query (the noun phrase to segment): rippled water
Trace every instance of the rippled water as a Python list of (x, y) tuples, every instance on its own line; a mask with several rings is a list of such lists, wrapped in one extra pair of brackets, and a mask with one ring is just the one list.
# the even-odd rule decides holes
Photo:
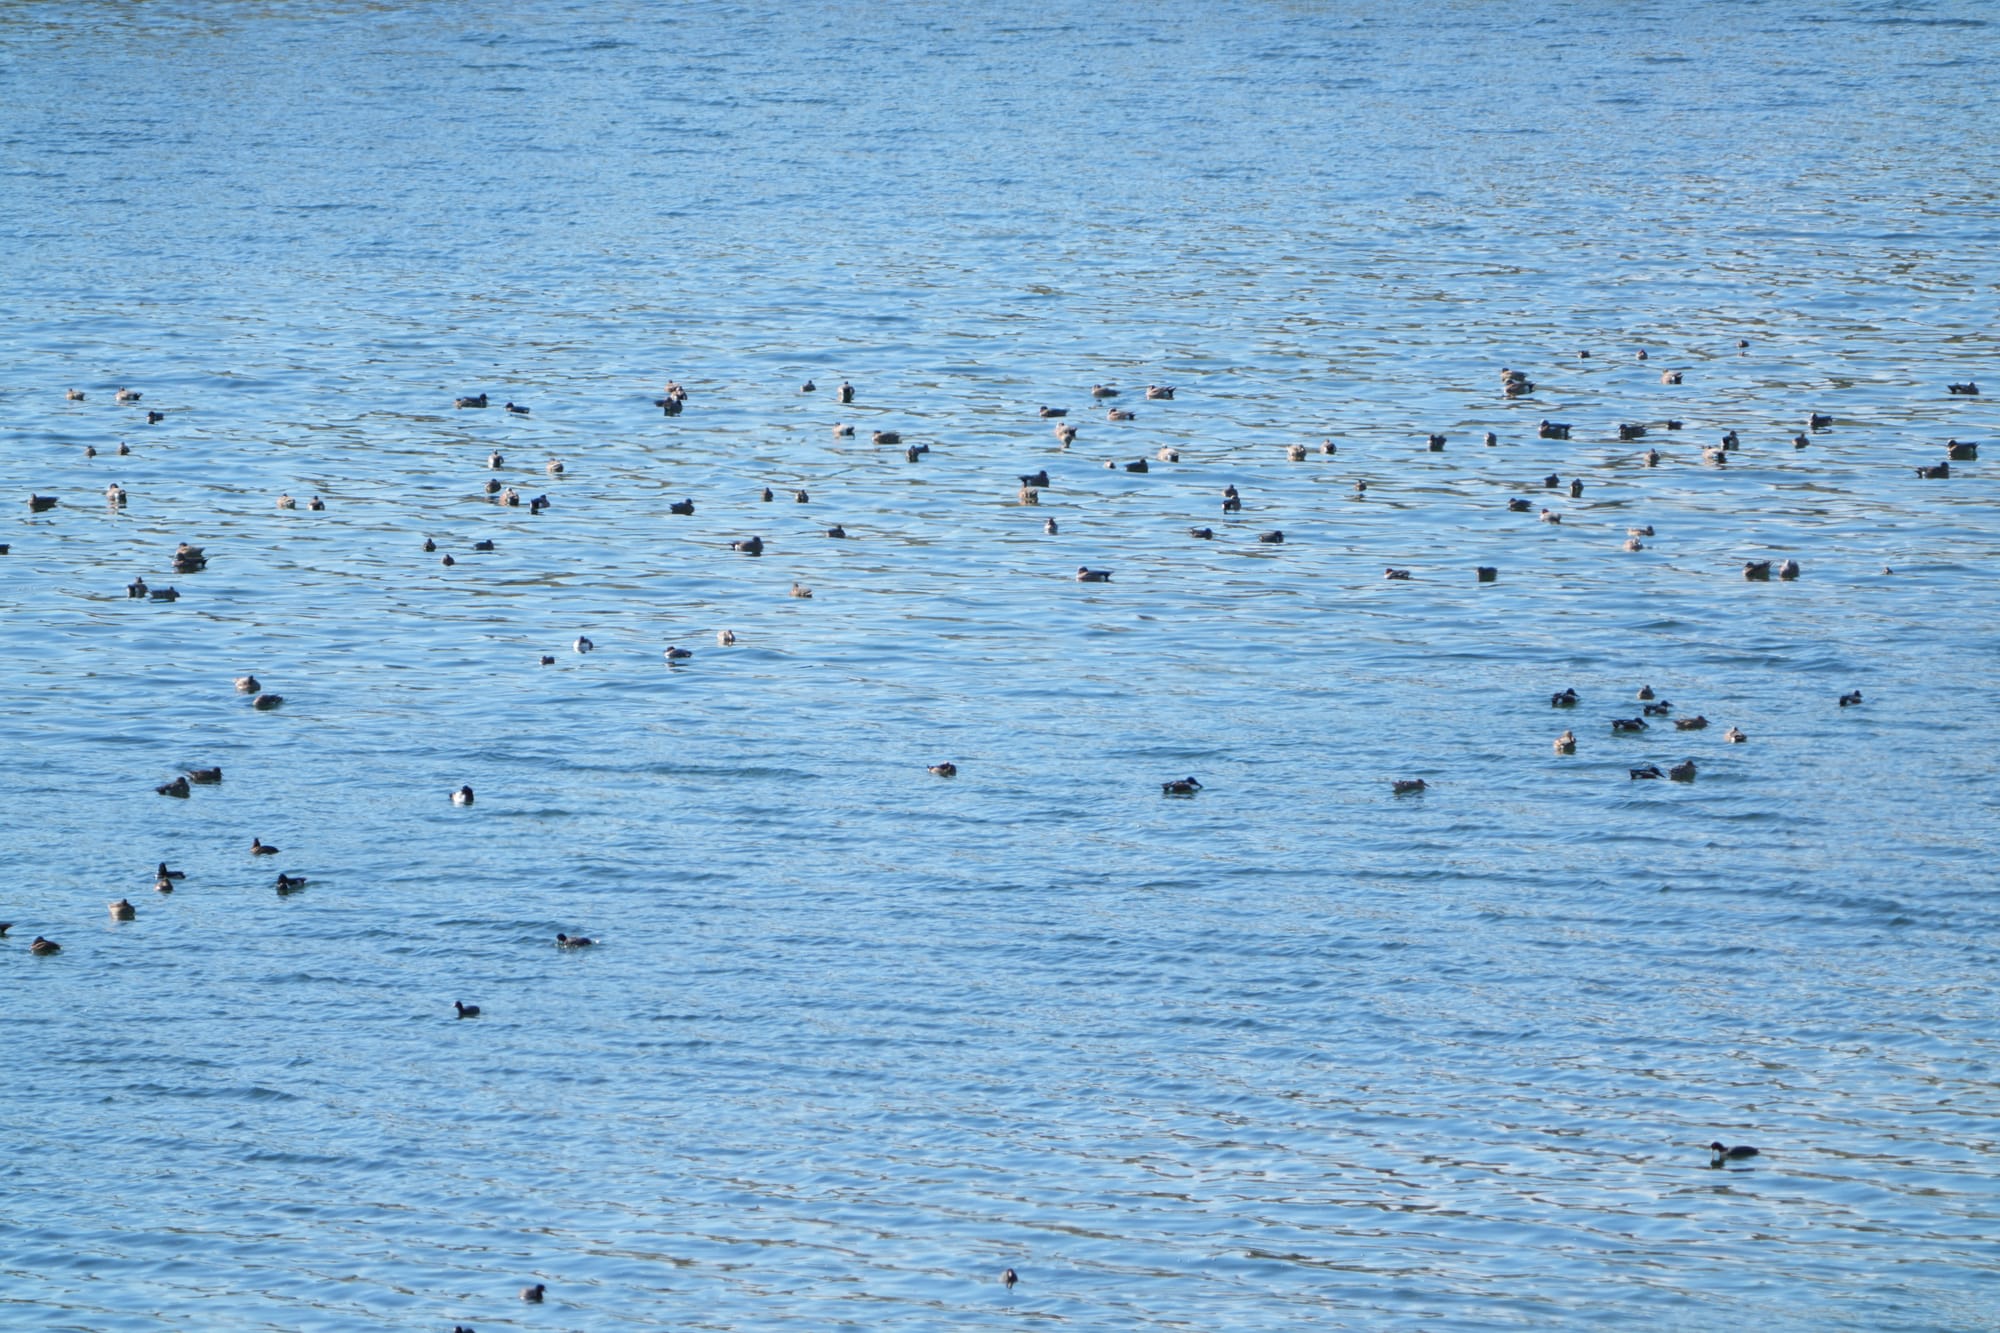
[[(1977, 4), (1192, 5), (1007, 9), (564, 5), (13, 5), (0, 10), (3, 580), (7, 803), (1, 826), (0, 1326), (75, 1329), (679, 1328), (1992, 1327), (1996, 1317), (1993, 663), (2000, 636), (1990, 462), (1921, 482), (1913, 470), (1995, 421), (1995, 29)], [(1641, 683), (1713, 727), (1613, 738)], [(489, 475), (553, 502), (545, 516), (488, 502)], [(179, 802), (151, 788), (202, 763), (227, 775)], [(1628, 781), (1630, 766), (1691, 758), (1694, 784)], [(1712, 1138), (1765, 1149), (1746, 1169), (1708, 1170)], [(1798, 582), (1745, 583), (1742, 560), (1788, 557)], [(247, 670), (288, 702), (259, 714), (229, 684)], [(1035, 406), (1067, 406), (1082, 435), (1063, 451)], [(1110, 424), (1087, 393), (1103, 381), (1138, 418)], [(182, 592), (174, 605), (125, 598), (134, 574)], [(190, 874), (171, 898), (146, 891), (162, 856)], [(1499, 366), (1528, 368), (1539, 392), (1503, 400)], [(668, 377), (692, 394), (677, 420), (650, 406)], [(482, 388), (533, 415), (450, 408)], [(179, 540), (207, 547), (206, 572), (170, 572)], [(1720, 469), (1699, 452), (1733, 426), (1744, 446)], [(1017, 502), (1018, 476), (1046, 468), (1040, 506)], [(871, 429), (932, 446), (915, 465)], [(1106, 467), (1179, 449), (1143, 476)], [(1794, 451), (1808, 410), (1837, 418)]]

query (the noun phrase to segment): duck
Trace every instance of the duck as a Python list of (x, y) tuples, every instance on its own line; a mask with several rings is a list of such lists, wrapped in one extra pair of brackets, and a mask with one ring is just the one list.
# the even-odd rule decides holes
[(1725, 740), (1730, 743), (1737, 744), (1746, 742), (1748, 738), (1747, 734), (1737, 727), (1733, 726), (1724, 733)]
[(69, 388), (66, 393), (67, 400), (72, 401), (83, 401), (87, 398), (85, 392), (74, 388)]
[(531, 500), (529, 506), (532, 515), (538, 515), (550, 509), (553, 505), (545, 493)]
[(794, 499), (795, 503), (803, 504), (810, 503), (809, 493), (803, 489), (797, 489), (794, 493)]
[(153, 886), (156, 892), (169, 895), (175, 891), (175, 885), (172, 879), (164, 876), (160, 876), (155, 879)]
[(1577, 742), (1572, 730), (1567, 729), (1555, 739), (1553, 746), (1555, 753), (1567, 755), (1576, 753)]
[(529, 415), (531, 411), (529, 407), (509, 401), (505, 403), (505, 409), (508, 413), (518, 415)]
[(30, 953), (37, 956), (50, 956), (61, 952), (61, 944), (38, 935), (30, 944)]
[(1692, 782), (1698, 774), (1695, 762), (1690, 758), (1679, 764), (1670, 767), (1667, 771), (1667, 775), (1670, 780), (1681, 782)]
[(1726, 1146), (1718, 1141), (1707, 1146), (1711, 1156), (1710, 1167), (1719, 1168), (1727, 1161), (1739, 1161), (1762, 1155), (1758, 1148), (1744, 1145)]
[(1203, 784), (1192, 775), (1182, 778), (1165, 781), (1161, 785), (1163, 794), (1175, 796), (1191, 796), (1203, 789)]
[(1107, 421), (1131, 421), (1136, 419), (1136, 413), (1129, 410), (1114, 408), (1107, 411), (1106, 417)]
[(1408, 795), (1420, 793), (1428, 789), (1428, 783), (1422, 778), (1414, 779), (1398, 779), (1392, 780), (1392, 791), (1394, 795)]
[(1338, 450), (1336, 443), (1329, 438), (1323, 440), (1318, 449), (1319, 453), (1326, 456), (1333, 456), (1337, 454)]
[(837, 391), (837, 400), (840, 404), (847, 405), (855, 402), (856, 390), (852, 384), (843, 380)]
[(1067, 422), (1057, 424), (1054, 432), (1063, 446), (1068, 447), (1077, 437), (1079, 432), (1077, 427)]
[(1796, 435), (1792, 438), (1791, 443), (1795, 450), (1802, 450), (1810, 446), (1810, 438), (1804, 433), (1796, 434)]
[(1511, 498), (1508, 502), (1508, 508), (1510, 512), (1530, 512), (1534, 507), (1530, 501), (1524, 498)]
[(1558, 489), (1562, 484), (1559, 474), (1553, 473), (1544, 477), (1542, 483), (1544, 489)]
[(1435, 452), (1443, 452), (1448, 441), (1446, 436), (1442, 434), (1432, 433), (1427, 436), (1427, 443), (1428, 451)]
[(1638, 733), (1649, 729), (1649, 725), (1641, 718), (1631, 718), (1629, 719), (1614, 719), (1611, 724), (1613, 733)]
[(871, 441), (878, 445), (893, 445), (902, 443), (901, 432), (876, 430), (871, 433)]
[(1019, 477), (1020, 484), (1024, 487), (1049, 487), (1051, 483), (1047, 470), (1043, 469), (1033, 474), (1026, 474)]
[(1801, 572), (1801, 565), (1794, 559), (1787, 559), (1780, 564), (1777, 571), (1779, 579), (1788, 581), (1796, 580)]
[(121, 507), (127, 504), (127, 493), (121, 485), (114, 483), (107, 487), (105, 495), (108, 504), (113, 507)]
[[(520, 1293), (520, 1299), (532, 1303), (542, 1303), (544, 1298), (545, 1284), (538, 1283), (531, 1286), (523, 1288)], [(559, 936), (559, 940), (563, 937)]]
[(1119, 389), (1100, 384), (1092, 386), (1091, 395), (1096, 399), (1106, 399), (1120, 396)]
[(1055, 408), (1044, 405), (1039, 408), (1039, 416), (1043, 419), (1060, 419), (1066, 417), (1068, 412), (1068, 408)]
[(150, 588), (148, 595), (150, 600), (157, 601), (172, 602), (177, 600), (179, 595), (175, 588), (170, 586), (163, 588)]
[(327, 507), (323, 499), (319, 495), (315, 495), (310, 498), (307, 506), (308, 510), (314, 512), (324, 512)]
[(1562, 514), (1545, 508), (1540, 511), (1539, 517), (1541, 522), (1549, 524), (1560, 524), (1562, 520)]
[(1583, 483), (1580, 478), (1573, 478), (1569, 485), (1569, 493), (1572, 498), (1581, 498), (1585, 488)]
[(1239, 512), (1242, 506), (1240, 494), (1233, 483), (1226, 485), (1222, 493), (1223, 497), (1222, 506), (1224, 512)]
[(97, 456), (97, 451), (93, 445), (86, 445), (84, 452), (84, 456), (88, 459), (93, 458)]
[(799, 393), (804, 394), (816, 392), (816, 384), (809, 379), (800, 386)]
[[(1483, 433), (1483, 446), (1490, 448), (1497, 447), (1499, 441), (1496, 433), (1490, 430)], [(1323, 452), (1331, 452), (1331, 450), (1323, 448)]]
[(737, 643), (737, 636), (732, 630), (724, 629), (717, 632), (717, 641), (720, 646), (729, 646)]
[(1709, 724), (1705, 716), (1697, 715), (1695, 717), (1675, 719), (1675, 726), (1677, 730), (1686, 731), (1692, 731), (1706, 729)]
[(435, 553), (437, 549), (434, 539), (426, 537), (422, 548), (425, 553)]
[(482, 1012), (479, 1005), (467, 1005), (459, 1001), (453, 1001), (459, 1019), (477, 1018)]
[(472, 806), (475, 801), (475, 795), (473, 789), (468, 785), (463, 785), (450, 794), (450, 798), (453, 804), (459, 806)]
[(142, 599), (146, 597), (149, 591), (148, 586), (144, 581), (142, 576), (128, 584), (126, 590), (128, 599)]
[(1637, 692), (1635, 697), (1641, 701), (1649, 701), (1656, 698), (1656, 694), (1651, 685), (1643, 685)]
[(1111, 579), (1111, 572), (1107, 570), (1093, 570), (1084, 566), (1080, 566), (1075, 575), (1076, 581), (1083, 582), (1108, 583)]
[(1556, 440), (1569, 440), (1573, 426), (1568, 423), (1559, 423), (1544, 419), (1538, 423), (1538, 438)]
[(46, 497), (31, 493), (29, 504), (31, 511), (36, 513), (45, 512), (55, 507), (58, 502), (57, 497), (51, 496)]
[(1213, 529), (1205, 526), (1193, 527), (1188, 529), (1189, 535), (1197, 539), (1208, 540), (1213, 539), (1214, 535)]
[(842, 525), (836, 524), (825, 530), (825, 534), (828, 538), (837, 539), (846, 539), (849, 535)]
[(1638, 537), (1628, 537), (1623, 544), (1623, 549), (1628, 552), (1639, 552), (1645, 549), (1644, 543)]
[(595, 646), (594, 642), (587, 637), (579, 635), (572, 644), (573, 651), (578, 654), (586, 654), (594, 650)]
[(1834, 424), (1834, 417), (1830, 414), (1823, 414), (1815, 412), (1808, 412), (1808, 429), (1815, 432), (1826, 430)]
[(1018, 502), (1023, 505), (1039, 505), (1039, 491), (1023, 485), (1017, 493)]
[(563, 475), (566, 471), (566, 466), (563, 460), (556, 458), (551, 458), (545, 466), (546, 473), (553, 476)]
[(253, 842), (249, 852), (254, 856), (279, 854), (279, 849), (274, 846), (262, 844), (258, 838), (253, 837)]
[(1663, 700), (1658, 702), (1644, 704), (1642, 711), (1645, 716), (1667, 716), (1671, 714), (1672, 705), (1670, 701)]
[(121, 457), (128, 456), (132, 453), (128, 443), (121, 441), (116, 451), (117, 455)]
[(500, 503), (507, 507), (518, 507), (521, 503), (519, 492), (515, 488), (507, 487), (500, 493)]
[(223, 771), (219, 766), (190, 769), (186, 775), (191, 783), (202, 785), (212, 785), (219, 784), (223, 778)]
[(1670, 431), (1678, 431), (1683, 428), (1684, 422), (1680, 419), (1667, 419), (1664, 424), (1666, 429)]
[(505, 466), (504, 456), (499, 451), (495, 450), (488, 455), (487, 465), (490, 470), (498, 470)]
[(590, 937), (578, 936), (569, 936), (559, 932), (555, 939), (559, 947), (572, 949), (592, 947), (598, 942)]
[(856, 434), (854, 425), (846, 423), (836, 423), (832, 429), (832, 433), (835, 438), (851, 438)]
[(1011, 1291), (1019, 1280), (1018, 1275), (1015, 1270), (1010, 1267), (1004, 1270), (1001, 1279), (1004, 1287)]
[(689, 659), (693, 654), (690, 650), (676, 646), (670, 645), (663, 650), (663, 660), (671, 662)]
[(764, 544), (760, 536), (753, 536), (748, 538), (736, 540), (731, 543), (731, 550), (755, 556), (760, 556), (764, 548)]
[(1918, 466), (1915, 470), (1918, 477), (1922, 479), (1948, 479), (1950, 475), (1950, 463), (1946, 461), (1931, 465)]
[(1145, 397), (1149, 400), (1157, 401), (1164, 400), (1173, 400), (1175, 395), (1175, 386), (1148, 385), (1145, 392)]
[(186, 878), (186, 872), (171, 870), (165, 861), (158, 864), (156, 871), (156, 878), (171, 881), (182, 880)]
[(958, 770), (957, 766), (948, 760), (928, 767), (927, 771), (933, 775), (945, 778), (956, 777)]
[(1264, 544), (1283, 544), (1286, 539), (1282, 530), (1272, 530), (1259, 533), (1257, 540)]
[(127, 899), (122, 898), (108, 905), (109, 914), (114, 921), (130, 921), (136, 919), (136, 909)]
[(1771, 574), (1771, 560), (1747, 561), (1743, 564), (1743, 577), (1750, 581), (1768, 581)]
[(495, 541), (491, 539), (482, 539), (473, 543), (472, 549), (476, 552), (492, 552), (497, 549)]
[(1858, 690), (1839, 696), (1838, 705), (1842, 708), (1858, 706), (1863, 702), (1862, 693)]
[(259, 711), (269, 711), (281, 707), (285, 701), (284, 696), (273, 693), (260, 693), (252, 701), (253, 708)]
[(544, 666), (551, 666), (555, 664), (556, 658), (552, 655), (544, 654), (539, 657), (539, 665)]
[(1644, 465), (1649, 468), (1657, 467), (1661, 460), (1661, 456), (1657, 449), (1649, 449), (1642, 457)]
[(1059, 531), (1057, 521), (1052, 517), (1046, 519), (1043, 528), (1043, 532), (1047, 535), (1057, 535)]
[(166, 796), (184, 799), (190, 797), (190, 784), (185, 776), (179, 776), (169, 782), (156, 787), (156, 793)]
[(1684, 372), (1679, 370), (1662, 371), (1660, 379), (1663, 385), (1682, 385)]
[(276, 507), (283, 509), (296, 509), (296, 501), (287, 494), (282, 494), (276, 501)]
[(1125, 472), (1142, 474), (1151, 471), (1148, 462), (1143, 458), (1135, 461), (1123, 464)]
[(1950, 395), (1971, 396), (1978, 396), (1980, 392), (1979, 387), (1976, 382), (1969, 381), (1964, 383), (1954, 383), (1948, 384), (1948, 391)]
[(1704, 447), (1702, 453), (1703, 461), (1714, 466), (1726, 466), (1728, 459), (1728, 454), (1725, 448), (1709, 447)]
[(475, 396), (460, 396), (454, 399), (454, 409), (482, 409), (489, 406), (488, 395), (483, 392)]
[(447, 553), (441, 559), (440, 564), (444, 567), (449, 568), (455, 566), (457, 562), (453, 556)]
[(670, 502), (668, 509), (671, 514), (682, 516), (692, 516), (695, 512), (695, 505), (691, 498), (686, 498), (678, 502)]
[(1480, 583), (1490, 583), (1497, 582), (1498, 568), (1491, 566), (1479, 566), (1475, 568), (1476, 581)]
[(1977, 459), (1978, 444), (1971, 442), (1960, 442), (1955, 439), (1949, 439), (1946, 446), (1949, 459), (1953, 461), (1971, 461)]
[(1385, 580), (1406, 581), (1412, 578), (1411, 570), (1406, 569), (1391, 567), (1385, 569)]
[(1163, 445), (1156, 453), (1155, 457), (1161, 462), (1178, 463), (1181, 459), (1181, 454), (1179, 450), (1170, 446)]
[(904, 452), (908, 462), (915, 463), (924, 455), (930, 452), (929, 445), (909, 445)]
[(254, 675), (245, 675), (234, 679), (234, 687), (236, 692), (254, 694), (262, 690), (261, 684)]
[(127, 388), (120, 388), (115, 395), (115, 401), (119, 403), (135, 403), (141, 400), (143, 396), (142, 392)]
[(1641, 767), (1637, 767), (1628, 769), (1629, 779), (1634, 780), (1656, 780), (1661, 779), (1665, 776), (1657, 766), (1649, 764)]
[(1368, 484), (1365, 480), (1358, 480), (1354, 482), (1353, 493), (1354, 498), (1364, 498), (1367, 491), (1369, 489)]
[(1643, 438), (1647, 433), (1647, 428), (1644, 424), (1632, 423), (1621, 423), (1618, 427), (1618, 437), (1621, 442), (1627, 442)]
[(146, 422), (148, 425), (157, 424), (165, 420), (165, 413), (154, 410), (148, 410), (146, 414)]
[(281, 871), (275, 883), (276, 892), (283, 895), (298, 891), (306, 885), (307, 881), (306, 877), (300, 876), (290, 876)]
[(814, 595), (812, 589), (794, 581), (791, 587), (789, 595), (794, 598), (803, 599), (811, 599)]
[(1287, 455), (1288, 461), (1295, 462), (1305, 461), (1307, 454), (1304, 444), (1294, 443), (1287, 447)]

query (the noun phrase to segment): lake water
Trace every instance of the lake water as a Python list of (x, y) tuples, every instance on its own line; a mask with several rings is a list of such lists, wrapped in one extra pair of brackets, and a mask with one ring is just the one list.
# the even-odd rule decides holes
[[(0, 9), (1, 702), (8, 781), (1, 823), (0, 1328), (81, 1330), (613, 1329), (1988, 1328), (2000, 1323), (1994, 762), (2000, 547), (1990, 460), (1919, 480), (1950, 436), (1995, 448), (1998, 42), (1976, 3), (1308, 4), (647, 6), (16, 4)], [(1643, 684), (1709, 729), (1612, 736)], [(199, 764), (226, 771), (183, 802), (152, 788)], [(552, 503), (542, 515), (488, 500), (489, 476)], [(1798, 581), (1745, 582), (1742, 561), (1791, 558)], [(1711, 1139), (1764, 1149), (1743, 1167), (1709, 1170)], [(260, 713), (230, 683), (246, 671), (287, 702)], [(189, 874), (170, 898), (149, 890), (162, 857)], [(207, 549), (205, 572), (171, 571), (177, 541)], [(651, 405), (669, 378), (690, 392), (677, 419)], [(1503, 398), (1499, 367), (1528, 370), (1535, 394)], [(1629, 779), (1693, 757), (1693, 783)], [(1038, 405), (1080, 427), (1064, 450)], [(127, 599), (135, 575), (180, 601)]]

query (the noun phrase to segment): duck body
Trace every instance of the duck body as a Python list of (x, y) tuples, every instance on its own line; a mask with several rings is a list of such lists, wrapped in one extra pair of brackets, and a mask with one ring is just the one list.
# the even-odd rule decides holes
[(114, 921), (130, 921), (136, 919), (136, 908), (126, 899), (122, 898), (108, 904), (108, 913)]
[(186, 878), (186, 872), (171, 870), (166, 862), (162, 862), (157, 865), (156, 878), (172, 881), (182, 880)]
[(1544, 439), (1563, 440), (1569, 439), (1572, 427), (1569, 423), (1558, 423), (1544, 419), (1538, 423), (1538, 438)]
[(1048, 488), (1051, 484), (1047, 470), (1043, 469), (1034, 474), (1020, 475), (1019, 480), (1022, 487), (1037, 487)]
[(1746, 561), (1743, 565), (1743, 577), (1748, 581), (1768, 581), (1771, 574), (1771, 563), (1768, 559), (1763, 561)]
[(275, 889), (278, 894), (285, 895), (299, 891), (308, 884), (307, 878), (303, 876), (291, 876), (281, 871), (275, 882)]
[(586, 636), (578, 636), (571, 646), (576, 654), (586, 654), (594, 650), (595, 643)]
[(180, 776), (169, 782), (156, 787), (156, 792), (162, 795), (185, 799), (190, 795), (190, 787), (186, 776)]
[(1757, 1147), (1741, 1145), (1730, 1147), (1718, 1141), (1709, 1145), (1712, 1167), (1719, 1167), (1728, 1161), (1741, 1161), (1762, 1155)]
[(1731, 743), (1743, 743), (1747, 741), (1748, 735), (1733, 725), (1725, 734), (1725, 740)]
[(1173, 796), (1191, 796), (1203, 789), (1203, 785), (1193, 775), (1168, 781), (1161, 783), (1163, 794)]
[(883, 431), (879, 430), (871, 433), (871, 441), (878, 445), (893, 445), (902, 443), (901, 433), (893, 430)]
[(1551, 706), (1558, 708), (1572, 708), (1577, 706), (1580, 697), (1572, 687), (1551, 695)]
[(1665, 776), (1656, 765), (1648, 765), (1627, 770), (1631, 780), (1654, 780), (1661, 779)]
[(1476, 581), (1480, 583), (1492, 583), (1497, 581), (1498, 573), (1498, 568), (1491, 566), (1480, 566), (1475, 568)]
[(597, 942), (590, 937), (574, 936), (558, 933), (555, 940), (560, 948), (576, 949), (593, 947)]
[(760, 556), (765, 548), (761, 537), (753, 536), (746, 539), (741, 539), (731, 543), (732, 550), (754, 556)]
[(199, 785), (212, 785), (219, 784), (223, 778), (223, 770), (218, 766), (188, 770), (186, 776), (190, 782)]
[(1964, 383), (1954, 383), (1948, 384), (1948, 391), (1950, 395), (1971, 396), (1979, 396), (1980, 390), (1977, 383), (1968, 381)]
[(151, 588), (148, 592), (149, 600), (156, 601), (173, 602), (178, 600), (179, 594), (175, 588), (169, 586), (162, 588)]
[(1707, 729), (1709, 723), (1705, 716), (1698, 715), (1690, 718), (1675, 719), (1675, 729), (1682, 731), (1691, 731)]
[(692, 654), (691, 650), (669, 645), (663, 652), (663, 659), (669, 662), (684, 660), (691, 658)]
[(1838, 703), (1841, 708), (1855, 707), (1861, 705), (1863, 701), (1861, 692), (1857, 690), (1840, 696)]
[(1080, 566), (1075, 575), (1076, 581), (1090, 583), (1108, 583), (1111, 579), (1111, 573), (1107, 570), (1093, 570), (1087, 567)]
[(482, 409), (489, 406), (488, 395), (483, 392), (474, 396), (461, 396), (456, 398), (454, 402), (455, 409)]
[(1054, 408), (1044, 405), (1039, 408), (1039, 416), (1043, 419), (1060, 419), (1066, 417), (1068, 412), (1068, 408)]
[(38, 935), (30, 944), (30, 953), (37, 956), (49, 956), (61, 953), (61, 944)]
[(505, 403), (505, 409), (508, 413), (518, 415), (528, 415), (532, 411), (529, 407), (522, 405), (518, 405), (509, 401)]
[(1385, 569), (1384, 579), (1394, 581), (1407, 581), (1412, 579), (1412, 572), (1407, 569), (1390, 567)]
[(671, 502), (668, 507), (670, 514), (682, 516), (692, 516), (695, 512), (695, 507), (691, 497), (678, 502)]
[(283, 696), (275, 693), (260, 693), (252, 701), (253, 708), (259, 711), (271, 711), (281, 706), (285, 701)]
[(249, 852), (253, 855), (279, 855), (279, 849), (273, 846), (262, 844), (260, 839), (253, 837), (253, 842)]
[(1649, 729), (1649, 725), (1641, 718), (1632, 718), (1628, 719), (1614, 719), (1611, 725), (1613, 733), (1639, 733)]
[(454, 1001), (455, 1010), (459, 1019), (477, 1018), (482, 1013), (479, 1005), (467, 1005), (462, 1002)]
[(1428, 783), (1423, 778), (1415, 779), (1397, 779), (1392, 781), (1392, 792), (1396, 795), (1405, 795), (1418, 794), (1428, 789)]
[(724, 629), (717, 632), (717, 643), (722, 646), (729, 646), (736, 643), (737, 637), (732, 630)]
[(472, 806), (475, 801), (475, 795), (473, 789), (468, 785), (464, 785), (451, 793), (451, 800), (454, 805), (461, 806)]
[(1114, 408), (1107, 411), (1106, 418), (1110, 421), (1131, 421), (1136, 419), (1136, 412), (1123, 409)]
[(933, 775), (944, 778), (956, 777), (958, 770), (957, 766), (948, 760), (928, 767), (927, 771)]
[(1695, 762), (1690, 758), (1679, 764), (1673, 766), (1668, 769), (1667, 775), (1670, 780), (1681, 782), (1693, 782), (1698, 774)]
[(1148, 385), (1144, 396), (1151, 401), (1173, 400), (1176, 390), (1174, 386)]
[(1553, 748), (1556, 754), (1572, 754), (1576, 752), (1577, 742), (1572, 730), (1567, 729), (1553, 742)]

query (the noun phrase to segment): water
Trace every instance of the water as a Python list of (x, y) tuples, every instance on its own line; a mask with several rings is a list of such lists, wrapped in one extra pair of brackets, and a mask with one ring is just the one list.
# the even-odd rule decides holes
[[(10, 317), (0, 329), (7, 814), (0, 821), (0, 1009), (9, 1047), (0, 1100), (0, 1326), (62, 1329), (713, 1328), (1991, 1327), (1996, 1317), (1994, 784), (1992, 463), (1919, 482), (1946, 436), (1991, 441), (1992, 401), (1943, 391), (1994, 372), (1995, 30), (1975, 4), (1382, 6), (671, 8), (531, 2), (515, 7), (12, 6), (0, 12), (0, 216)], [(1612, 738), (1644, 682), (1710, 729)], [(486, 501), (488, 475), (554, 502), (541, 517)], [(226, 771), (183, 803), (150, 788), (198, 763)], [(1712, 1138), (1764, 1147), (1749, 1169), (1707, 1170)], [(1628, 767), (1690, 758), (1694, 784), (1630, 782)], [(1746, 584), (1740, 561), (1791, 556), (1804, 578)], [(229, 684), (247, 670), (288, 702), (258, 714)], [(1038, 404), (1068, 406), (1082, 436), (1062, 451)], [(1086, 395), (1102, 381), (1139, 417), (1113, 425)], [(933, 446), (919, 464), (868, 440), (875, 428)], [(134, 574), (183, 593), (172, 606), (125, 598)], [(146, 891), (162, 856), (190, 875), (170, 899)], [(649, 405), (670, 376), (693, 395), (673, 421)], [(1723, 469), (1699, 453), (1732, 426), (1745, 445)], [(1499, 366), (1528, 369), (1538, 393), (1504, 401)], [(169, 571), (179, 540), (208, 548), (205, 573)], [(533, 415), (450, 408), (482, 388)], [(1018, 475), (1048, 468), (1039, 508), (1017, 503)], [(1105, 467), (1180, 449), (1143, 477)], [(1837, 422), (1793, 451), (1809, 409)]]

